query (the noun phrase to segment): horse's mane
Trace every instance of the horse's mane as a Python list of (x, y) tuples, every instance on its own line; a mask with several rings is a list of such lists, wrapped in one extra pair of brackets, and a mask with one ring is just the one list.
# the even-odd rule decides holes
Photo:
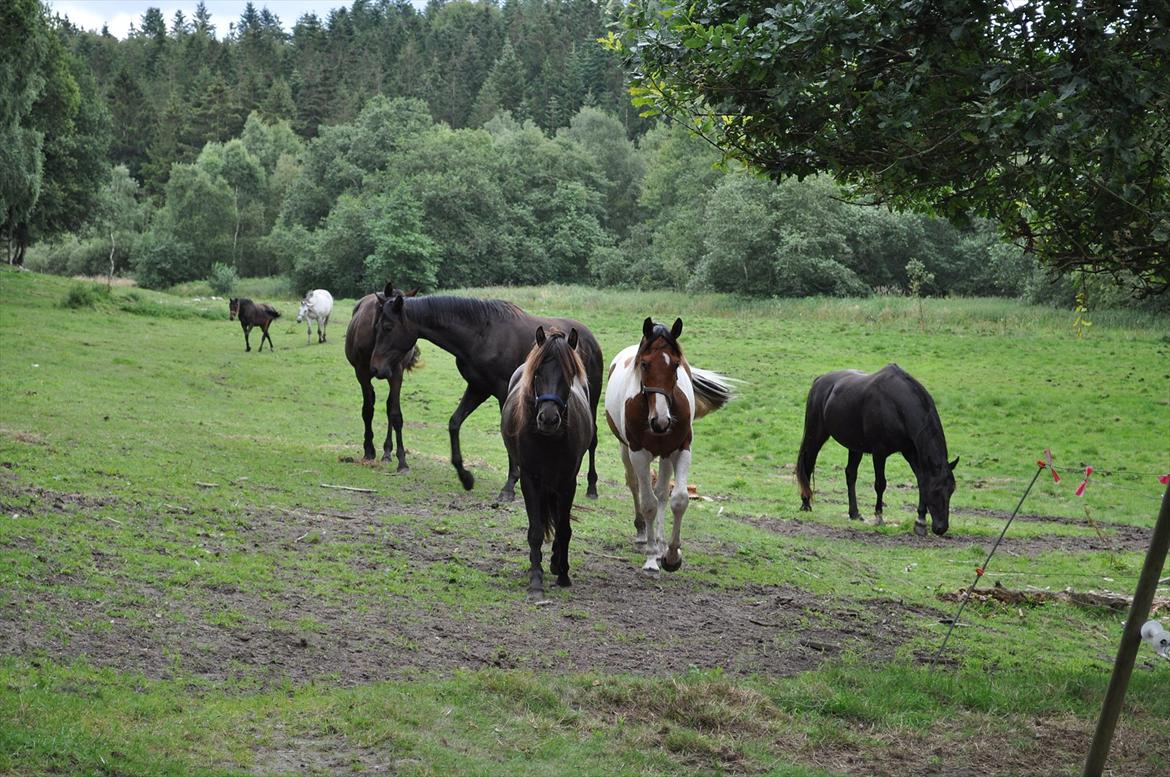
[(437, 324), (457, 322), (479, 326), (485, 326), (497, 321), (518, 318), (526, 314), (513, 303), (502, 300), (486, 300), (474, 298), (441, 295), (418, 298), (410, 304), (425, 313), (432, 322)]
[(588, 402), (576, 387), (588, 384), (584, 363), (574, 348), (570, 347), (564, 332), (554, 328), (549, 330), (543, 345), (534, 345), (523, 363), (519, 379), (509, 394), (510, 406), (506, 425), (506, 433), (510, 436), (517, 436), (526, 428), (534, 402), (533, 380), (540, 365), (548, 358), (555, 359), (570, 387), (569, 403), (571, 407), (569, 414), (570, 424), (582, 412), (589, 415)]
[[(923, 385), (915, 378), (897, 364), (892, 362), (887, 367), (905, 381), (922, 407), (925, 417), (922, 424), (912, 437), (916, 449), (920, 451), (920, 456), (930, 447), (932, 453), (939, 454), (941, 459), (945, 464), (947, 456), (944, 434), (940, 417), (932, 397)], [(919, 442), (925, 438), (928, 444), (924, 446)]]

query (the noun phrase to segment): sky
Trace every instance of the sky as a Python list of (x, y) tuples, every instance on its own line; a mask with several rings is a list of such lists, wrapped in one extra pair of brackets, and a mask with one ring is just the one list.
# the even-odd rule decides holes
[[(160, 8), (169, 27), (175, 12), (181, 10), (189, 21), (199, 0), (45, 0), (52, 13), (67, 16), (77, 27), (100, 32), (103, 24), (108, 25), (110, 33), (119, 38), (127, 37), (131, 23), (140, 28), (142, 15), (151, 7)], [(332, 8), (352, 5), (352, 0), (251, 0), (258, 11), (265, 7), (279, 18), (286, 31), (290, 31), (298, 19), (306, 13), (313, 12), (324, 22)], [(204, 0), (216, 29), (216, 36), (222, 40), (228, 33), (230, 25), (238, 22), (247, 0)]]

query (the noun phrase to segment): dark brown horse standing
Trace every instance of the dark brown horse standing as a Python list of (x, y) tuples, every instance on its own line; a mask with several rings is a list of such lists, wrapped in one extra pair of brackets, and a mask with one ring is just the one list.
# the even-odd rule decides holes
[[(575, 328), (579, 334), (577, 352), (585, 366), (588, 379), (591, 411), (595, 414), (601, 391), (602, 353), (596, 339), (584, 325), (571, 319), (531, 316), (510, 302), (448, 296), (436, 296), (411, 299), (393, 293), (388, 284), (376, 325), (377, 335), (371, 366), (375, 377), (388, 378), (397, 363), (414, 348), (419, 338), (430, 341), (455, 356), (457, 369), (468, 385), (448, 424), (451, 446), (451, 461), (465, 490), (474, 487), (474, 477), (463, 465), (458, 432), (464, 420), (489, 397), (495, 397), (502, 409), (514, 370), (523, 363), (531, 347), (533, 334), (539, 326), (567, 332)], [(509, 474), (498, 498), (508, 501), (514, 500), (514, 485), (519, 474), (518, 464), (509, 455)], [(596, 437), (595, 432), (590, 445), (587, 496), (597, 497), (595, 460)]]
[(528, 534), (530, 561), (528, 596), (533, 599), (544, 599), (542, 548), (545, 539), (552, 539), (551, 572), (557, 576), (557, 586), (570, 587), (568, 551), (571, 534), (570, 515), (577, 487), (577, 477), (584, 454), (595, 438), (594, 417), (590, 405), (588, 382), (585, 365), (577, 354), (578, 332), (574, 327), (566, 336), (563, 332), (537, 327), (535, 334), (535, 343), (523, 364), (516, 369), (511, 379), (509, 392), (501, 410), (501, 431), (510, 459), (519, 464), (519, 479), (529, 523)]
[(262, 330), (262, 337), (258, 350), (262, 350), (266, 338), (272, 351), (274, 347), (269, 332), (269, 327), (272, 321), (281, 316), (280, 312), (266, 303), (255, 303), (251, 300), (246, 298), (231, 298), (229, 302), (229, 320), (239, 319), (245, 336), (246, 352), (251, 351), (249, 337), (251, 329), (255, 326), (259, 326)]
[[(374, 460), (376, 453), (373, 443), (372, 423), (376, 399), (373, 386), (374, 372), (370, 366), (375, 340), (375, 320), (386, 295), (380, 292), (366, 295), (357, 302), (346, 331), (345, 354), (361, 387), (363, 396), (362, 415), (364, 424), (363, 459)], [(382, 459), (389, 462), (397, 443), (398, 472), (409, 471), (402, 436), (403, 418), (400, 401), (401, 388), (405, 372), (413, 368), (418, 361), (419, 351), (416, 346), (396, 364), (388, 377), (389, 389), (386, 406), (388, 424)], [(414, 296), (416, 290), (405, 295)]]
[(925, 514), (930, 511), (932, 532), (944, 535), (949, 525), (949, 500), (955, 489), (954, 469), (958, 463), (958, 457), (948, 463), (947, 446), (940, 419), (932, 397), (921, 384), (896, 364), (891, 364), (872, 374), (851, 370), (830, 372), (815, 379), (808, 395), (803, 438), (799, 450), (796, 471), (802, 501), (801, 510), (811, 510), (812, 480), (818, 452), (830, 436), (849, 451), (846, 472), (850, 519), (860, 520), (856, 494), (857, 471), (862, 457), (867, 453), (873, 456), (876, 498), (875, 517), (880, 524), (882, 516), (886, 458), (900, 452), (910, 465), (917, 479), (919, 498), (915, 533), (923, 537), (926, 532)]

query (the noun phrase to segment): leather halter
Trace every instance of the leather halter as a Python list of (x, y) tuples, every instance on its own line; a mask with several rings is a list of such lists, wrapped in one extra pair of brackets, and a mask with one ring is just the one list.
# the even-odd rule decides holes
[(661, 388), (642, 385), (640, 387), (640, 391), (643, 396), (650, 394), (658, 394), (663, 396), (666, 400), (669, 409), (673, 412), (673, 392), (669, 392)]
[(555, 394), (543, 394), (535, 397), (534, 404), (538, 407), (543, 402), (552, 402), (559, 406), (562, 411), (567, 411), (567, 402)]

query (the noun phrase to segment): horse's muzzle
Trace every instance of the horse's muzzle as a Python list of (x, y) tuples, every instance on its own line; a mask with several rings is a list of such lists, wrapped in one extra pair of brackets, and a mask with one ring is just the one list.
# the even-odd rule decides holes
[(660, 435), (668, 433), (671, 429), (673, 425), (673, 418), (669, 417), (664, 422), (659, 418), (652, 418), (649, 422), (650, 431), (654, 434), (658, 434)]

